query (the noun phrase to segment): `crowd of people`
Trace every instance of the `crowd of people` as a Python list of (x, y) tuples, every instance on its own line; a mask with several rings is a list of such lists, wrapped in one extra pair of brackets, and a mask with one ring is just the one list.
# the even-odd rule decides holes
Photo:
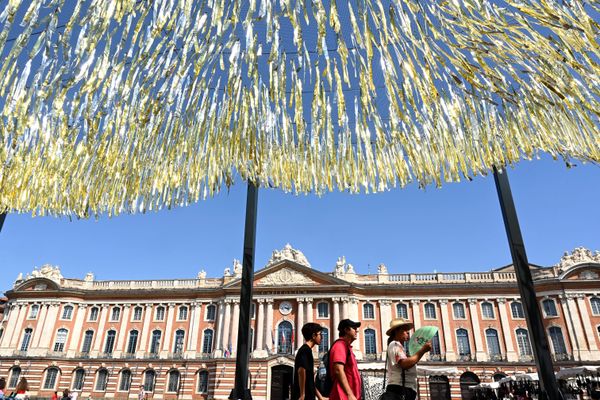
[(17, 399), (21, 400), (28, 399), (29, 384), (26, 378), (22, 377), (17, 384), (14, 390), (8, 393), (6, 390), (6, 382), (5, 378), (1, 377), (0, 380), (0, 399)]

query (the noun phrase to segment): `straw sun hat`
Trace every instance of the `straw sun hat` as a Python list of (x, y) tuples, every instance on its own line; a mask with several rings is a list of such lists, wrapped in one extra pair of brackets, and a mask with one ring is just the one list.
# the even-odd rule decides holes
[(386, 331), (386, 335), (390, 336), (393, 335), (394, 331), (399, 328), (401, 327), (405, 330), (409, 330), (413, 328), (414, 328), (414, 324), (410, 321), (402, 318), (396, 318), (398, 319), (393, 319), (390, 323), (390, 328)]

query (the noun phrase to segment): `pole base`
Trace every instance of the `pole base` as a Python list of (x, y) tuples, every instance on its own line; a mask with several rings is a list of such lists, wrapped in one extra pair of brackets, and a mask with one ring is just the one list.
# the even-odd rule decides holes
[[(240, 390), (238, 391), (238, 390), (234, 388), (231, 392), (230, 397), (229, 395), (229, 400), (252, 400), (250, 389)], [(239, 392), (241, 392), (243, 393), (239, 393)]]

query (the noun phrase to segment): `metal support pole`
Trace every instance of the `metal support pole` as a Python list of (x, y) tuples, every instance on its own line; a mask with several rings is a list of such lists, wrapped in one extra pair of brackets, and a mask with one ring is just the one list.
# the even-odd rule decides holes
[(251, 304), (253, 292), (254, 263), (257, 213), (258, 191), (258, 187), (249, 180), (247, 191), (246, 213), (244, 239), (243, 263), (240, 299), (240, 306), (239, 321), (237, 341), (237, 349), (235, 377), (235, 385), (231, 393), (229, 398), (233, 400), (241, 399), (244, 400), (251, 400), (251, 396), (248, 379), (249, 369), (249, 357), (250, 349), (249, 345)]
[(563, 397), (558, 387), (554, 372), (550, 349), (545, 331), (529, 265), (513, 199), (507, 175), (506, 169), (498, 171), (494, 166), (494, 177), (511, 254), (526, 318), (532, 341), (535, 360), (542, 389), (549, 400), (561, 400)]
[(0, 233), (1, 231), (7, 214), (5, 213), (1, 213), (0, 216)]

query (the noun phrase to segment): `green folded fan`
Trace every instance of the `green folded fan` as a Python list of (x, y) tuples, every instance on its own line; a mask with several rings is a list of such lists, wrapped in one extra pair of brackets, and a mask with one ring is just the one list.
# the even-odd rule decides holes
[(438, 328), (434, 326), (425, 326), (418, 329), (411, 335), (409, 343), (408, 348), (410, 355), (416, 354), (426, 342), (431, 340), (438, 332)]

